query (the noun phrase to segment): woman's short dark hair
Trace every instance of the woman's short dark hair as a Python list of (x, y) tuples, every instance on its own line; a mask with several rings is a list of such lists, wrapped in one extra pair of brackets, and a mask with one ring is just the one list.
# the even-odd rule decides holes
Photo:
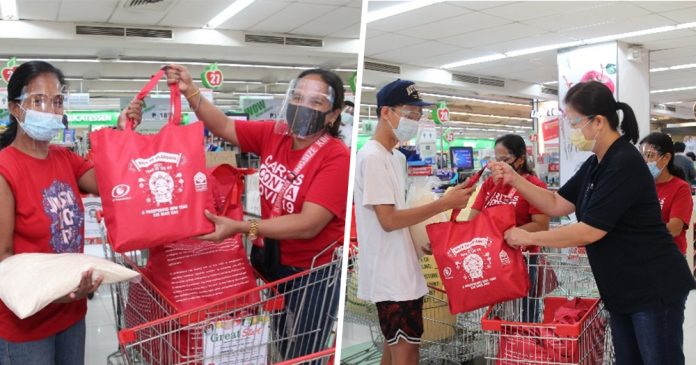
[(586, 116), (604, 116), (608, 121), (610, 126), (613, 130), (618, 131), (619, 125), (619, 119), (617, 110), (623, 111), (623, 119), (620, 124), (621, 131), (623, 136), (635, 144), (638, 140), (639, 136), (639, 131), (637, 121), (634, 113), (632, 109), (628, 104), (616, 101), (610, 89), (602, 83), (597, 81), (590, 81), (576, 84), (569, 89), (564, 99), (565, 104), (572, 107), (580, 113)]
[[(63, 74), (60, 70), (49, 63), (42, 61), (30, 61), (20, 65), (13, 73), (9, 81), (7, 89), (7, 95), (8, 103), (16, 103), (24, 91), (25, 87), (31, 83), (34, 79), (43, 74), (54, 74), (62, 86), (66, 86), (66, 82)], [(10, 145), (16, 137), (18, 130), (18, 122), (14, 116), (10, 114), (10, 123), (6, 130), (0, 136), (0, 150)]]
[[(344, 106), (345, 94), (343, 80), (335, 73), (329, 70), (320, 68), (304, 70), (297, 78), (300, 79), (309, 75), (319, 75), (325, 83), (327, 83), (334, 91), (334, 96), (333, 105), (331, 111), (337, 110), (342, 110)], [(334, 137), (340, 137), (341, 118), (339, 114), (336, 120), (332, 125), (325, 128), (330, 135)]]
[(525, 173), (534, 175), (535, 173), (533, 169), (528, 165), (527, 156), (527, 150), (526, 145), (524, 140), (521, 136), (513, 134), (508, 134), (498, 138), (495, 142), (495, 145), (501, 144), (511, 153), (517, 158), (523, 158), (523, 164), (519, 170)]
[(667, 168), (670, 174), (686, 181), (685, 174), (682, 169), (674, 164), (675, 144), (670, 136), (664, 133), (656, 132), (650, 134), (641, 140), (639, 144), (648, 144), (653, 146), (660, 155), (663, 155), (667, 153), (671, 153), (670, 159), (667, 165)]

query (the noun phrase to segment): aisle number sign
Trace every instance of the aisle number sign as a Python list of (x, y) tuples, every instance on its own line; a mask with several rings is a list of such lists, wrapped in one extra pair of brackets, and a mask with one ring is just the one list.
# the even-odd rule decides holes
[(439, 125), (445, 123), (449, 122), (449, 110), (447, 107), (445, 102), (438, 102), (436, 107), (432, 112), (432, 117), (434, 122)]
[(219, 70), (217, 63), (213, 63), (204, 70), (201, 75), (201, 81), (204, 87), (210, 89), (217, 89), (222, 86), (224, 80), (224, 76), (221, 70)]
[(9, 80), (11, 76), (18, 66), (17, 67), (17, 62), (15, 57), (11, 57), (8, 61), (6, 65), (2, 68), (1, 72), (1, 76), (3, 80), (6, 84), (9, 83)]

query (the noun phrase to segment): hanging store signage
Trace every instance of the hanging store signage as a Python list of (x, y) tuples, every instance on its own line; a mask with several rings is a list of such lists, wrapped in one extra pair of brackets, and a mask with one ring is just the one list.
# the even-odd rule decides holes
[(438, 102), (436, 108), (432, 110), (432, 115), (433, 121), (437, 124), (441, 125), (439, 124), (447, 123), (449, 120), (449, 110), (447, 107), (445, 102)]
[(6, 84), (9, 83), (9, 80), (11, 76), (18, 66), (17, 67), (17, 62), (15, 57), (13, 57), (8, 60), (7, 64), (3, 67), (1, 71), (1, 75), (3, 80)]
[(213, 63), (206, 68), (201, 75), (201, 80), (204, 87), (210, 89), (217, 89), (222, 86), (224, 80), (224, 76), (221, 70), (219, 70), (217, 63)]

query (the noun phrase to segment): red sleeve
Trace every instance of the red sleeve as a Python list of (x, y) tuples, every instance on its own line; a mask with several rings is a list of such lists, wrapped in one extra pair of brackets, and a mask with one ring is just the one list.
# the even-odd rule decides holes
[(271, 121), (235, 121), (235, 130), (240, 149), (244, 152), (250, 152), (260, 156), (264, 148), (265, 142), (269, 141), (269, 136), (272, 136), (275, 122)]
[(316, 175), (308, 189), (305, 200), (320, 205), (333, 213), (337, 217), (344, 218), (346, 213), (346, 204), (348, 192), (348, 186), (350, 162), (350, 155), (348, 149), (339, 140), (335, 140), (332, 144), (332, 149), (329, 156), (323, 162), (320, 167), (320, 172)]
[(490, 189), (490, 185), (492, 184), (492, 179), (488, 178), (481, 186), (474, 203), (471, 207), (471, 209), (476, 209), (474, 210), (482, 211), (485, 204), (487, 194)]
[(671, 207), (669, 213), (669, 219), (676, 218), (681, 219), (687, 226), (691, 219), (693, 207), (693, 202), (689, 185), (685, 183), (681, 183), (676, 186), (676, 191), (672, 198)]
[[(547, 184), (534, 175), (528, 175), (527, 180), (535, 185), (540, 187), (544, 189), (547, 189)], [(529, 208), (529, 215), (541, 214), (545, 214), (544, 213), (531, 204), (528, 204)]]
[(94, 164), (90, 161), (63, 147), (56, 147), (56, 151), (62, 154), (68, 161), (75, 176), (76, 180), (78, 180), (88, 171), (93, 168), (94, 168)]

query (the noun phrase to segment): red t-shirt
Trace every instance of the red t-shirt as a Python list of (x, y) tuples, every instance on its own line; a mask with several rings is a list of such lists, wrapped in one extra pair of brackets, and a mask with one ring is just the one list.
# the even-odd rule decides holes
[(673, 239), (682, 253), (686, 255), (686, 239), (685, 234), (692, 215), (693, 203), (690, 185), (681, 179), (674, 177), (666, 182), (656, 184), (657, 193), (660, 203), (662, 211), (663, 222), (668, 223), (670, 219), (675, 218), (681, 219), (685, 224), (680, 234)]
[[(38, 159), (25, 154), (11, 146), (0, 151), (0, 174), (8, 183), (15, 199), (15, 227), (13, 237), (13, 254), (28, 253), (50, 253), (83, 252), (84, 238), (84, 211), (77, 182), (82, 175), (94, 166), (90, 163), (65, 148), (50, 146), (47, 159)], [(86, 299), (65, 304), (52, 304), (30, 317), (20, 321), (0, 300), (0, 338), (14, 342), (34, 341), (53, 335), (70, 327), (86, 316)]]
[[(340, 139), (332, 138), (310, 161), (293, 183), (292, 194), (286, 194), (282, 206), (282, 215), (301, 213), (303, 202), (310, 202), (320, 205), (334, 214), (333, 218), (316, 237), (308, 240), (285, 240), (280, 242), (281, 264), (294, 267), (307, 268), (311, 267), (313, 258), (333, 242), (344, 236), (350, 158), (349, 151)], [(251, 122), (235, 121), (237, 136), (241, 150), (260, 155), (259, 178), (262, 218), (267, 219), (271, 214), (278, 191), (282, 186), (288, 172), (292, 171), (307, 149), (292, 150), (292, 138), (274, 133), (274, 122), (265, 122), (257, 121)], [(332, 250), (328, 250), (317, 260), (316, 265), (331, 261)]]

